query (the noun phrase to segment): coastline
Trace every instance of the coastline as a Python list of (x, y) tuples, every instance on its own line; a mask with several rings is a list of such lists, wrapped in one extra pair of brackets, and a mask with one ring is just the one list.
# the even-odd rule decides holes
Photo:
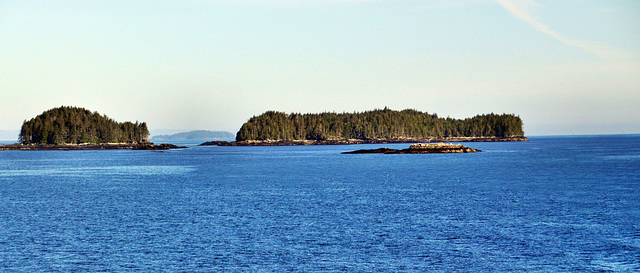
[[(528, 137), (520, 136), (515, 137), (443, 137), (421, 138), (400, 138), (378, 139), (348, 139), (326, 140), (258, 140), (236, 141), (210, 141), (197, 145), (200, 146), (290, 146), (313, 145), (341, 145), (364, 144), (382, 144), (405, 143), (429, 143), (452, 142), (508, 142), (529, 141)], [(165, 143), (157, 145), (153, 143), (101, 143), (97, 144), (93, 143), (69, 144), (17, 144), (0, 145), (0, 151), (7, 150), (163, 150), (188, 148), (186, 147)]]
[(516, 136), (512, 137), (442, 137), (420, 138), (400, 138), (378, 139), (353, 139), (331, 140), (258, 140), (236, 141), (232, 142), (224, 141), (211, 141), (200, 144), (199, 146), (286, 146), (309, 145), (340, 145), (363, 144), (381, 144), (404, 143), (428, 143), (451, 142), (506, 142), (529, 141), (528, 137), (520, 136)]
[(24, 151), (33, 150), (59, 150), (63, 151), (74, 150), (162, 150), (188, 148), (186, 147), (165, 143), (157, 145), (153, 143), (102, 143), (98, 144), (90, 143), (84, 143), (80, 144), (20, 144), (0, 145), (0, 151), (5, 150), (20, 150)]

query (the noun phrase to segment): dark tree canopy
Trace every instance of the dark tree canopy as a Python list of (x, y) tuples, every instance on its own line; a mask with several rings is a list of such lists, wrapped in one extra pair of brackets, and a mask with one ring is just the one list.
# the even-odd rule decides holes
[(19, 137), (19, 141), (25, 144), (35, 143), (40, 144), (86, 143), (138, 143), (147, 141), (149, 134), (147, 126), (145, 122), (139, 123), (126, 122), (120, 123), (96, 112), (92, 112), (83, 108), (62, 106), (44, 112), (32, 119), (23, 123)]
[(411, 109), (397, 111), (386, 108), (385, 109), (354, 113), (287, 114), (282, 112), (270, 111), (251, 118), (241, 127), (236, 137), (236, 141), (253, 140), (316, 140), (339, 139), (370, 139), (403, 138), (452, 137), (499, 137), (524, 136), (523, 123), (519, 116), (512, 114), (485, 114), (465, 119), (441, 118), (434, 114), (425, 113)]

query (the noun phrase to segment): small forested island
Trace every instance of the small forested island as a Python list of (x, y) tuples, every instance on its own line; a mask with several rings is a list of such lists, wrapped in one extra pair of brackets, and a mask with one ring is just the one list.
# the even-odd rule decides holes
[(20, 144), (0, 146), (0, 150), (70, 150), (109, 149), (126, 149), (149, 150), (181, 148), (175, 145), (167, 144), (156, 145), (148, 140), (149, 132), (145, 122), (117, 122), (104, 115), (82, 108), (76, 107), (61, 106), (46, 111), (32, 119), (24, 122), (19, 135)]
[(343, 154), (373, 154), (377, 153), (384, 154), (420, 154), (443, 153), (465, 153), (480, 152), (480, 150), (467, 147), (460, 144), (453, 144), (437, 143), (433, 144), (429, 143), (419, 143), (415, 144), (412, 144), (409, 148), (400, 150), (396, 149), (383, 148), (373, 149), (369, 149), (359, 150), (347, 152), (343, 152)]
[(204, 143), (200, 145), (237, 146), (306, 145), (393, 143), (443, 142), (498, 141), (527, 141), (523, 129), (523, 123), (520, 117), (513, 114), (484, 114), (465, 119), (443, 118), (437, 115), (410, 109), (398, 111), (386, 108), (358, 113), (287, 114), (282, 112), (269, 111), (249, 119), (238, 131), (235, 142), (213, 141)]

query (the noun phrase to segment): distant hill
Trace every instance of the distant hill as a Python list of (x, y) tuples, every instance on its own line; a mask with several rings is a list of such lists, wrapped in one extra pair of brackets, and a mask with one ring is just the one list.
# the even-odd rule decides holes
[(215, 131), (199, 130), (194, 131), (185, 132), (169, 135), (162, 135), (154, 136), (150, 139), (157, 142), (164, 141), (177, 141), (200, 140), (227, 140), (234, 139), (235, 135), (229, 132), (223, 131)]

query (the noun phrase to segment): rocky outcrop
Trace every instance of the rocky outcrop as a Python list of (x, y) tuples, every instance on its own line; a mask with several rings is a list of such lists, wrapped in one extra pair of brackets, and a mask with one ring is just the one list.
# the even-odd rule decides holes
[(420, 143), (411, 145), (408, 149), (401, 149), (403, 150), (384, 148), (372, 149), (358, 150), (349, 152), (345, 152), (342, 154), (373, 154), (377, 153), (386, 154), (418, 154), (441, 153), (463, 153), (480, 152), (480, 150), (467, 147), (460, 144), (448, 144), (440, 143), (434, 144)]
[(183, 149), (188, 147), (184, 146), (179, 146), (167, 143), (163, 143), (158, 145), (152, 143), (150, 144), (139, 144), (133, 147), (132, 146), (132, 150), (160, 150), (179, 149)]
[(199, 146), (282, 146), (305, 145), (338, 145), (361, 144), (379, 144), (402, 143), (428, 143), (451, 142), (497, 142), (520, 141), (528, 141), (529, 139), (523, 136), (517, 136), (513, 137), (444, 137), (422, 138), (402, 138), (380, 139), (354, 139), (332, 140), (253, 140), (229, 142), (225, 141), (212, 141), (203, 143)]

